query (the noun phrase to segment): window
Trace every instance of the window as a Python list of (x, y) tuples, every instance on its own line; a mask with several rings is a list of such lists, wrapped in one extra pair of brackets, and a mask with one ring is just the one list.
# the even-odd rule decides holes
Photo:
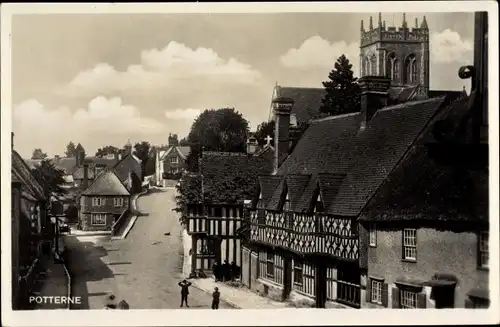
[(320, 213), (324, 211), (324, 208), (320, 194), (319, 193), (315, 204), (315, 206), (314, 211)]
[(303, 263), (302, 261), (298, 259), (294, 259), (293, 276), (294, 284), (298, 285), (302, 285), (303, 283)]
[(370, 59), (370, 66), (371, 68), (370, 73), (373, 77), (374, 76), (378, 75), (377, 71), (377, 67), (376, 56), (374, 55), (372, 55)]
[(117, 207), (122, 207), (124, 203), (123, 198), (114, 198), (114, 206)]
[(394, 58), (392, 62), (393, 68), (393, 80), (398, 81), (400, 78), (400, 71), (399, 60), (395, 58)]
[(271, 278), (274, 277), (274, 254), (271, 252), (267, 252), (267, 261), (266, 276)]
[(288, 192), (286, 194), (285, 202), (283, 207), (283, 211), (289, 211), (290, 209), (290, 202)]
[(370, 224), (369, 229), (369, 245), (373, 247), (376, 247), (377, 241), (377, 237), (376, 228), (375, 224)]
[(405, 83), (413, 83), (417, 81), (417, 71), (416, 58), (414, 54), (410, 54), (405, 61)]
[(104, 198), (95, 197), (93, 198), (92, 199), (92, 206), (96, 206), (98, 207), (103, 206), (105, 201), (104, 202)]
[(383, 282), (378, 280), (372, 279), (371, 282), (371, 302), (374, 303), (378, 304), (382, 304), (382, 296)]
[(174, 164), (178, 163), (178, 157), (171, 157), (170, 159), (170, 163), (176, 163)]
[(394, 71), (394, 67), (395, 55), (394, 53), (390, 53), (387, 58), (386, 65), (386, 77), (390, 78), (391, 80), (394, 79), (393, 73)]
[(416, 244), (417, 246), (416, 239), (416, 229), (404, 229), (403, 232), (403, 258), (407, 260), (409, 260), (416, 261), (417, 249)]
[(406, 290), (400, 290), (400, 308), (405, 309), (412, 309), (417, 308), (417, 293)]
[(479, 266), (483, 268), (488, 268), (489, 264), (489, 232), (480, 232), (479, 235)]
[(262, 203), (262, 194), (260, 191), (257, 203), (257, 208), (263, 208)]
[(173, 174), (177, 174), (178, 170), (177, 168), (170, 168), (170, 173)]
[(91, 225), (106, 225), (106, 215), (104, 214), (91, 214)]

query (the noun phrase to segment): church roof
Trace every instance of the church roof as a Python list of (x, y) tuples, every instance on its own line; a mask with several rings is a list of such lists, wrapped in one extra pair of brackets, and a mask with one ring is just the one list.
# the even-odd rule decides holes
[[(366, 221), (422, 220), (439, 220), (474, 221), (479, 220), (488, 221), (488, 170), (467, 170), (441, 165), (434, 160), (429, 160), (425, 143), (422, 141), (417, 143), (411, 151), (383, 182), (364, 209), (360, 219)], [(467, 113), (468, 98), (464, 98), (452, 103), (440, 113), (439, 119), (452, 119), (456, 126), (458, 120)], [(432, 137), (430, 125), (426, 132), (426, 137)]]
[(84, 149), (80, 143), (78, 143), (77, 147), (76, 145), (76, 150), (81, 151), (85, 150)]
[(94, 195), (130, 195), (129, 191), (127, 189), (114, 172), (110, 170), (107, 170), (100, 174), (90, 185), (87, 189), (83, 191), (81, 195), (87, 196)]
[(317, 118), (322, 101), (322, 100), (326, 93), (324, 88), (289, 87), (279, 86), (275, 86), (276, 93), (276, 97), (284, 97), (293, 99), (294, 103), (291, 114), (295, 116), (298, 123), (307, 123), (310, 119)]
[(242, 202), (246, 199), (252, 198), (256, 190), (257, 176), (264, 174), (270, 174), (272, 171), (272, 161), (264, 157), (249, 155), (245, 153), (217, 152), (204, 152), (200, 164), (200, 170), (203, 180), (203, 198), (205, 203), (222, 204), (234, 204)]

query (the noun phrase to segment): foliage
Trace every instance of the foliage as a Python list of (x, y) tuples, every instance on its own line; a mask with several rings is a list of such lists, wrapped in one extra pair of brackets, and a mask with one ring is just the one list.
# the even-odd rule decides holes
[(188, 137), (188, 141), (191, 147), (191, 151), (187, 158), (188, 171), (196, 172), (198, 168), (198, 159), (203, 151), (240, 152), (245, 152), (248, 132), (248, 121), (244, 119), (242, 115), (233, 108), (223, 108), (218, 110), (212, 109), (206, 110), (197, 117), (193, 123)]
[(188, 140), (186, 139), (188, 138), (182, 138), (179, 142), (179, 146), (190, 146), (190, 144)]
[(33, 174), (35, 178), (43, 187), (46, 194), (51, 195), (64, 195), (67, 191), (61, 186), (65, 183), (64, 176), (64, 172), (61, 170), (56, 168), (54, 164), (48, 159), (42, 160), (38, 166), (32, 169)]
[(76, 157), (76, 147), (74, 143), (70, 141), (67, 145), (66, 147), (65, 156), (68, 157)]
[(64, 212), (68, 221), (73, 222), (77, 222), (78, 220), (78, 209), (76, 205), (72, 204), (68, 206), (68, 207)]
[(137, 143), (134, 146), (134, 155), (141, 160), (142, 176), (145, 176), (145, 169), (148, 162), (150, 158), (150, 153), (151, 147), (150, 143), (146, 141), (141, 141), (143, 142)]
[(258, 125), (256, 132), (254, 135), (257, 140), (257, 141), (260, 146), (267, 144), (267, 140), (266, 139), (268, 135), (272, 138), (271, 142), (271, 146), (273, 144), (275, 133), (275, 124), (274, 120), (271, 121), (267, 121), (262, 123)]
[(99, 148), (95, 154), (95, 156), (100, 157), (102, 157), (111, 154), (117, 155), (118, 154), (120, 150), (116, 147), (112, 146), (106, 146), (102, 148)]
[(322, 82), (326, 92), (325, 96), (320, 107), (320, 112), (330, 115), (338, 115), (360, 111), (360, 88), (357, 82), (357, 78), (353, 76), (352, 66), (346, 56), (342, 54), (335, 63), (334, 68), (328, 75), (329, 81)]
[(42, 160), (46, 158), (47, 158), (47, 154), (43, 152), (40, 148), (36, 148), (35, 150), (34, 148), (31, 159), (36, 160)]

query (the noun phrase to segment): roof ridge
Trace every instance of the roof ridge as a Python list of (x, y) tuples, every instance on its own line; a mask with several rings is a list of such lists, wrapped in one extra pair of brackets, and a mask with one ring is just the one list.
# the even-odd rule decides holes
[(354, 116), (360, 114), (360, 112), (352, 112), (354, 113), (349, 113), (337, 115), (314, 119), (310, 120), (310, 123), (317, 123), (321, 122), (326, 121), (337, 119), (346, 118), (344, 117)]
[(436, 97), (427, 99), (419, 100), (409, 101), (402, 103), (384, 107), (376, 111), (378, 112), (376, 113), (380, 112), (398, 109), (406, 108), (415, 105), (417, 105), (430, 102), (435, 102), (442, 101), (447, 97), (445, 96), (439, 96), (441, 97)]
[(324, 87), (307, 87), (291, 86), (286, 86), (276, 85), (282, 89), (284, 88), (293, 89), (308, 89), (321, 90), (325, 90), (326, 93), (326, 91)]
[(203, 150), (202, 155), (217, 156), (239, 156), (243, 157), (246, 156), (250, 156), (246, 153), (242, 152), (233, 152), (215, 151), (204, 151)]

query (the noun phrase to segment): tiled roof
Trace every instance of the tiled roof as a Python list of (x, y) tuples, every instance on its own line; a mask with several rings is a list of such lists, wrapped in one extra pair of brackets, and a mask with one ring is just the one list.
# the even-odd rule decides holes
[(303, 193), (309, 182), (311, 178), (311, 175), (286, 175), (286, 184), (288, 192), (290, 203), (290, 211), (294, 211), (302, 205), (302, 201), (301, 203)]
[(243, 153), (217, 152), (203, 152), (203, 156), (201, 160), (200, 171), (203, 177), (204, 201), (208, 203), (219, 204), (227, 204), (243, 202), (243, 200), (252, 198), (255, 193), (257, 181), (257, 176), (264, 174), (270, 174), (272, 170), (272, 161), (262, 157), (248, 155)]
[(294, 100), (294, 104), (292, 110), (292, 115), (295, 115), (298, 123), (303, 122), (307, 122), (311, 119), (316, 118), (318, 115), (322, 100), (326, 93), (324, 88), (315, 88), (293, 87), (288, 87), (276, 86), (276, 97), (286, 97)]
[(92, 195), (130, 195), (129, 191), (128, 191), (124, 185), (113, 171), (107, 170), (100, 174), (99, 175), (82, 194), (87, 196)]
[(263, 201), (262, 205), (263, 207), (267, 207), (267, 205), (276, 189), (279, 185), (283, 177), (279, 176), (271, 176), (267, 175), (269, 176), (260, 176), (258, 177), (259, 181), (260, 190), (262, 194), (262, 201)]
[(104, 157), (98, 157), (94, 156), (92, 157), (86, 157), (85, 160), (89, 160), (87, 161), (91, 162), (91, 166), (104, 166), (107, 168), (111, 168), (119, 161), (115, 158), (111, 159)]
[(348, 140), (358, 133), (360, 122), (360, 113), (340, 115), (312, 121), (288, 158), (283, 162), (278, 171), (278, 175), (295, 174), (308, 174), (344, 172), (348, 167), (348, 160), (345, 156), (349, 147)]
[(281, 178), (278, 185), (273, 191), (271, 196), (265, 207), (268, 210), (277, 211), (281, 209), (279, 207), (282, 201), (283, 191), (285, 187), (285, 180), (282, 176)]
[(336, 174), (321, 173), (317, 175), (317, 178), (322, 197), (323, 204), (325, 208), (329, 208), (329, 207), (333, 202), (342, 182), (347, 174), (340, 173)]
[(201, 180), (201, 176), (193, 176), (187, 175), (182, 177), (182, 179), (179, 184), (179, 192), (184, 198), (187, 203), (202, 203), (202, 199), (201, 194), (202, 190), (201, 186), (202, 184)]
[(118, 177), (122, 182), (126, 181), (129, 177), (129, 172), (132, 172), (136, 174), (136, 176), (140, 178), (142, 171), (141, 164), (140, 160), (133, 155), (129, 153), (129, 154), (125, 155), (122, 159), (113, 166), (113, 170)]
[(357, 134), (349, 143), (349, 157), (353, 158), (348, 173), (342, 184), (334, 201), (327, 210), (333, 214), (347, 216), (357, 216), (365, 204), (405, 154), (439, 108), (443, 102), (444, 98), (435, 98), (429, 100), (417, 101), (385, 108), (379, 111), (372, 117), (365, 130)]
[[(83, 180), (84, 178), (84, 168), (85, 167), (81, 166), (77, 168), (76, 169), (72, 176), (74, 180)], [(88, 179), (94, 179), (95, 175), (94, 170), (89, 167), (88, 170)]]
[[(422, 220), (435, 220), (474, 221), (479, 220), (488, 221), (488, 170), (473, 171), (454, 167), (442, 165), (428, 157), (424, 141), (432, 136), (432, 128), (428, 127), (425, 139), (417, 143), (410, 153), (396, 168), (383, 183), (364, 209), (360, 219), (367, 221)], [(439, 119), (445, 117), (454, 121), (456, 126), (458, 120), (466, 114), (468, 98), (464, 98), (445, 108), (439, 115)]]

